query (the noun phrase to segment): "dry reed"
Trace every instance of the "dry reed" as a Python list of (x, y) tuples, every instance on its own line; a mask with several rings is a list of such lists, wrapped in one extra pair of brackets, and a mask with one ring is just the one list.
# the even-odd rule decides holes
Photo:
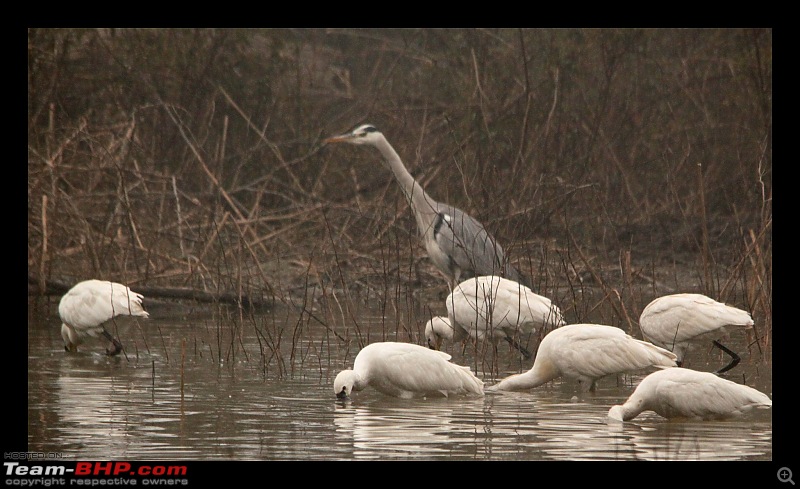
[[(426, 316), (443, 313), (447, 286), (424, 255), (409, 210), (389, 173), (368, 150), (325, 151), (318, 141), (367, 117), (382, 128), (409, 168), (435, 198), (459, 206), (484, 222), (542, 294), (554, 298), (571, 322), (603, 322), (637, 334), (638, 313), (653, 296), (680, 291), (698, 291), (749, 309), (757, 320), (750, 351), (764, 359), (772, 345), (771, 30), (585, 30), (376, 30), (366, 42), (357, 30), (29, 30), (28, 279), (43, 293), (52, 284), (97, 276), (159, 291), (162, 298), (185, 294), (215, 304), (213, 334), (192, 338), (195, 358), (207, 352), (213, 362), (259, 359), (262, 374), (289, 375), (310, 365), (329, 370), (331, 356), (348, 359), (369, 342), (392, 339), (420, 342)], [(495, 374), (501, 367), (482, 345), (470, 351), (475, 366)], [(254, 334), (259, 351), (248, 351), (243, 337)], [(158, 332), (168, 364), (170, 351), (160, 328)], [(378, 310), (379, 322), (365, 319)]]

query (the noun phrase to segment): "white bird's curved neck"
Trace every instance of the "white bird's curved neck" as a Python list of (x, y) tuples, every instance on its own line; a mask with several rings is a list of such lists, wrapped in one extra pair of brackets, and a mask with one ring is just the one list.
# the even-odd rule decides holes
[(510, 377), (502, 382), (506, 382), (509, 387), (513, 389), (529, 389), (537, 387), (544, 384), (552, 379), (552, 376), (542, 376), (534, 369), (527, 372), (514, 376)]
[(534, 388), (544, 384), (558, 377), (558, 373), (551, 367), (547, 361), (541, 361), (537, 356), (538, 364), (535, 360), (532, 368), (526, 372), (509, 376), (500, 382), (501, 387), (506, 390), (522, 390)]
[(637, 403), (627, 402), (620, 406), (621, 415), (622, 419), (626, 421), (631, 419), (635, 417), (643, 411)]
[(368, 384), (368, 380), (367, 376), (361, 375), (362, 374), (354, 369), (351, 373), (351, 378), (353, 387), (352, 388), (353, 391), (360, 391), (364, 389)]
[(436, 321), (433, 325), (434, 332), (439, 336), (447, 339), (451, 341), (453, 340), (454, 332), (454, 328), (449, 324), (442, 321)]

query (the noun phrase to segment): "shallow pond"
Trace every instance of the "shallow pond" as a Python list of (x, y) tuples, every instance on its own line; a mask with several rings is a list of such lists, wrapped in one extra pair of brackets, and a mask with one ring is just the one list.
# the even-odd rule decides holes
[[(356, 334), (345, 343), (327, 328), (299, 320), (290, 312), (271, 312), (242, 318), (186, 313), (179, 308), (150, 305), (151, 320), (120, 320), (113, 326), (126, 348), (123, 355), (108, 359), (99, 340), (84, 345), (82, 353), (64, 353), (55, 302), (30, 299), (28, 323), (28, 451), (59, 453), (67, 459), (110, 460), (555, 460), (772, 460), (772, 410), (760, 411), (737, 420), (708, 422), (668, 421), (650, 412), (624, 424), (605, 422), (609, 407), (625, 400), (645, 373), (601, 379), (596, 393), (582, 394), (572, 381), (555, 381), (529, 392), (493, 394), (480, 398), (461, 397), (405, 400), (390, 398), (370, 389), (355, 393), (349, 402), (338, 401), (333, 394), (332, 380), (342, 368), (351, 366), (358, 347)], [(506, 344), (501, 346), (493, 364), (479, 363), (466, 352), (449, 350), (457, 363), (471, 365), (487, 383), (531, 366), (516, 358)], [(743, 355), (743, 362), (727, 376), (772, 395), (772, 366)], [(370, 330), (368, 342), (396, 339), (397, 331), (388, 326), (384, 315), (358, 317), (361, 333)], [(716, 351), (693, 351), (690, 368), (712, 371), (725, 363)], [(743, 338), (733, 337), (729, 345), (744, 351)]]

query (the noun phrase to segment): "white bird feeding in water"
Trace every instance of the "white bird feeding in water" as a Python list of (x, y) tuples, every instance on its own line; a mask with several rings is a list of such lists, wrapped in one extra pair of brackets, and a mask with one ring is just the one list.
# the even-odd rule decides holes
[(728, 371), (739, 363), (740, 357), (717, 340), (729, 337), (729, 330), (733, 328), (752, 329), (754, 324), (751, 315), (746, 311), (716, 301), (702, 294), (682, 293), (659, 297), (648, 304), (641, 313), (639, 324), (644, 338), (675, 353), (681, 366), (687, 350), (694, 346), (710, 342), (731, 357), (729, 364), (716, 372), (718, 373)]
[(443, 338), (457, 343), (471, 336), (479, 341), (488, 340), (496, 346), (500, 339), (504, 339), (517, 349), (528, 359), (532, 356), (525, 348), (518, 344), (515, 338), (549, 327), (555, 328), (566, 324), (561, 311), (550, 299), (534, 293), (530, 288), (517, 282), (497, 276), (480, 276), (465, 280), (456, 286), (446, 299), (448, 318), (436, 317), (427, 322), (425, 334), (429, 348), (439, 350)]
[(483, 382), (472, 373), (468, 367), (460, 366), (450, 362), (451, 356), (446, 353), (432, 350), (416, 344), (399, 342), (380, 342), (367, 345), (356, 356), (353, 368), (341, 371), (334, 380), (334, 391), (338, 399), (344, 399), (349, 397), (352, 391), (359, 391), (369, 386), (384, 394), (405, 399), (422, 396), (483, 395)]
[(684, 368), (676, 367), (657, 371), (644, 378), (624, 404), (613, 406), (607, 414), (610, 419), (620, 421), (629, 421), (645, 411), (653, 411), (666, 418), (719, 419), (737, 416), (757, 408), (766, 409), (772, 407), (772, 400), (765, 394), (753, 388), (724, 379), (711, 372), (701, 372)]
[(575, 379), (579, 382), (583, 391), (595, 390), (597, 380), (607, 375), (630, 372), (652, 367), (662, 368), (676, 366), (676, 355), (651, 343), (635, 339), (616, 327), (593, 324), (574, 324), (560, 327), (547, 334), (541, 341), (532, 368), (527, 372), (512, 375), (487, 388), (486, 391), (510, 391), (531, 389), (560, 377)]
[(448, 317), (438, 316), (434, 316), (426, 322), (425, 329), (425, 335), (428, 347), (435, 350), (440, 350), (443, 339), (446, 339), (452, 342), (461, 342), (468, 338), (466, 331), (460, 328), (456, 331), (453, 327)]
[(451, 289), (462, 280), (481, 275), (500, 275), (519, 282), (522, 278), (516, 269), (506, 261), (503, 249), (478, 221), (458, 208), (434, 200), (410, 174), (397, 153), (382, 134), (373, 125), (364, 124), (347, 133), (325, 139), (325, 143), (346, 143), (372, 146), (378, 149), (402, 190), (414, 214), (419, 232), (422, 237), (428, 256), (436, 267), (447, 279)]
[(97, 280), (86, 280), (77, 284), (66, 293), (60, 301), (58, 311), (62, 321), (61, 332), (66, 351), (77, 352), (77, 347), (89, 337), (103, 336), (113, 344), (114, 349), (105, 351), (109, 356), (119, 354), (123, 348), (122, 344), (106, 330), (105, 323), (117, 316), (124, 315), (144, 317), (149, 317), (149, 313), (145, 311), (142, 304), (143, 296), (138, 293), (131, 291), (129, 287), (119, 283)]

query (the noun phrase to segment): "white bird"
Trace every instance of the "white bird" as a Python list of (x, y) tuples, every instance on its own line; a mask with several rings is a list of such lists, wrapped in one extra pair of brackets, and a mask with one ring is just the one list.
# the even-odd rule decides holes
[(682, 293), (659, 297), (648, 304), (641, 313), (639, 324), (644, 338), (649, 341), (672, 351), (677, 355), (680, 367), (687, 351), (693, 347), (710, 341), (731, 357), (731, 362), (716, 373), (722, 373), (736, 366), (741, 359), (737, 354), (723, 345), (718, 340), (729, 336), (729, 330), (734, 328), (753, 329), (754, 322), (749, 312), (716, 301), (702, 294)]
[(607, 375), (631, 372), (651, 367), (662, 368), (676, 366), (676, 355), (651, 343), (635, 339), (616, 327), (593, 324), (574, 324), (563, 326), (548, 333), (541, 341), (532, 368), (526, 372), (509, 376), (493, 386), (487, 387), (487, 391), (505, 390), (506, 391), (531, 389), (559, 377), (577, 379), (583, 391), (595, 390), (597, 380)]
[(515, 341), (516, 337), (529, 334), (543, 328), (561, 326), (566, 324), (560, 309), (549, 299), (533, 292), (530, 288), (517, 282), (497, 276), (480, 276), (465, 280), (456, 286), (446, 299), (448, 318), (437, 317), (427, 321), (425, 334), (429, 348), (439, 350), (443, 338), (457, 343), (471, 337), (479, 341), (488, 340), (496, 346), (500, 339), (504, 339), (521, 352), (526, 359), (531, 357), (530, 353)]
[(447, 279), (451, 289), (463, 279), (481, 275), (500, 275), (519, 282), (522, 278), (514, 267), (506, 261), (503, 249), (478, 221), (463, 211), (450, 205), (435, 201), (410, 174), (397, 153), (382, 134), (372, 125), (366, 124), (357, 127), (351, 132), (325, 139), (325, 143), (346, 143), (372, 146), (378, 149), (402, 190), (414, 214), (419, 232), (422, 237), (428, 256), (436, 267)]
[(416, 344), (399, 342), (380, 342), (367, 345), (356, 356), (353, 368), (341, 371), (334, 380), (334, 391), (338, 399), (344, 399), (349, 397), (352, 391), (359, 391), (369, 386), (386, 395), (407, 399), (419, 396), (443, 396), (468, 394), (483, 395), (483, 382), (470, 371), (469, 367), (456, 365), (450, 362), (451, 356), (445, 352), (435, 351)]
[(465, 330), (459, 327), (458, 331), (454, 330), (449, 318), (441, 316), (434, 316), (426, 322), (425, 329), (425, 335), (428, 347), (435, 350), (439, 350), (443, 339), (458, 343), (467, 339), (468, 335)]
[(77, 352), (77, 347), (89, 337), (97, 337), (101, 334), (114, 345), (114, 350), (106, 350), (107, 355), (115, 355), (121, 352), (123, 348), (121, 343), (106, 330), (105, 323), (117, 316), (122, 315), (137, 316), (147, 318), (150, 314), (145, 311), (142, 304), (143, 296), (138, 293), (131, 291), (129, 287), (119, 283), (97, 280), (86, 280), (75, 285), (63, 296), (59, 304), (58, 311), (62, 322), (61, 333), (66, 351)]
[(607, 414), (609, 418), (619, 421), (627, 421), (634, 418), (644, 411), (653, 411), (666, 418), (721, 419), (740, 415), (756, 408), (766, 409), (772, 407), (772, 400), (765, 394), (753, 388), (724, 379), (711, 372), (701, 372), (679, 367), (675, 367), (654, 372), (643, 379), (623, 405), (612, 406)]

